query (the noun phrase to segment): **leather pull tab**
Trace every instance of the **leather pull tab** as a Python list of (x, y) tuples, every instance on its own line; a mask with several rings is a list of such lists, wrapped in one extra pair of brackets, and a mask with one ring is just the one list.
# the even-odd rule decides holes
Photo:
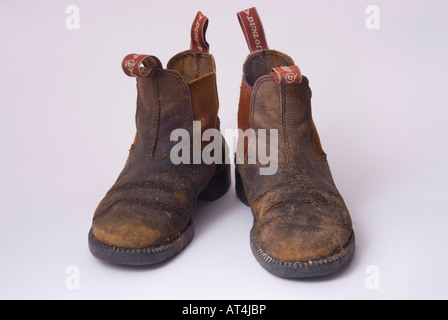
[(265, 49), (269, 49), (266, 39), (262, 23), (257, 11), (255, 7), (248, 9), (237, 13), (238, 19), (248, 45), (250, 52), (257, 50)]
[(131, 77), (146, 78), (150, 77), (154, 74), (156, 70), (163, 68), (161, 62), (157, 57), (148, 55), (133, 54), (129, 54), (123, 59), (122, 64), (122, 68), (125, 74)]
[(196, 16), (193, 23), (191, 30), (191, 43), (190, 50), (197, 50), (209, 53), (209, 45), (206, 39), (206, 32), (208, 25), (208, 19), (203, 13), (199, 11)]
[(302, 82), (302, 75), (300, 70), (299, 67), (294, 65), (295, 66), (289, 66), (274, 68), (271, 70), (271, 74), (277, 84), (294, 84), (292, 83), (298, 84)]

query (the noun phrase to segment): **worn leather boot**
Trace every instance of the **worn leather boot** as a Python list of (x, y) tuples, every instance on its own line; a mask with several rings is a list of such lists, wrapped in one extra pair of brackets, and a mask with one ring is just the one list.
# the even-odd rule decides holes
[[(249, 129), (255, 132), (253, 138), (249, 135), (241, 136), (239, 143), (244, 144), (243, 153), (237, 153), (236, 162), (236, 189), (239, 199), (251, 208), (254, 219), (253, 227), (250, 233), (250, 242), (253, 253), (260, 264), (274, 275), (290, 278), (301, 278), (325, 275), (341, 269), (350, 261), (354, 252), (355, 240), (350, 215), (343, 200), (334, 183), (311, 113), (311, 92), (308, 79), (302, 75), (292, 59), (288, 55), (268, 48), (260, 19), (254, 7), (237, 14), (251, 52), (244, 63), (238, 115), (238, 127), (245, 132)], [(268, 151), (277, 142), (277, 162), (274, 158), (269, 166), (276, 165), (276, 173), (263, 175), (260, 169), (267, 168), (266, 158), (259, 154), (254, 146), (265, 146)], [(278, 140), (260, 141), (259, 129), (277, 130)]]
[[(170, 156), (178, 142), (171, 135), (174, 129), (181, 129), (190, 137), (201, 134), (208, 129), (219, 129), (218, 102), (214, 57), (208, 53), (208, 44), (205, 39), (205, 32), (208, 24), (208, 20), (200, 11), (194, 21), (191, 31), (191, 49), (175, 55), (168, 63), (166, 69), (162, 69), (160, 61), (153, 56), (131, 54), (124, 59), (122, 66), (126, 74), (137, 78), (137, 88), (138, 92), (136, 118), (137, 133), (125, 166), (115, 183), (99, 204), (94, 214), (92, 226), (89, 235), (89, 248), (93, 255), (108, 262), (129, 265), (144, 265), (157, 263), (173, 257), (185, 248), (192, 239), (194, 233), (192, 215), (197, 199), (214, 200), (222, 196), (230, 187), (230, 175), (229, 162), (224, 159), (219, 163), (206, 164), (201, 158), (192, 159), (194, 150), (201, 152), (204, 147), (201, 143), (195, 144), (191, 138), (186, 142), (190, 147), (187, 156), (192, 161), (174, 164)], [(199, 132), (193, 132), (195, 127), (192, 121), (200, 121)]]

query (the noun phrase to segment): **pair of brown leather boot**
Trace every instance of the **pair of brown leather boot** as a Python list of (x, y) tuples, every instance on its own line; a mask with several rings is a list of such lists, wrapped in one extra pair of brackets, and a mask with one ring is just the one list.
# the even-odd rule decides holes
[[(191, 48), (174, 56), (163, 70), (161, 62), (154, 56), (131, 54), (124, 59), (122, 66), (126, 74), (137, 78), (138, 93), (136, 119), (137, 133), (125, 167), (112, 187), (97, 207), (89, 235), (89, 246), (93, 255), (108, 262), (129, 265), (147, 265), (167, 260), (182, 251), (191, 241), (194, 233), (192, 215), (197, 199), (213, 201), (226, 193), (231, 184), (228, 148), (223, 137), (219, 133), (218, 102), (215, 63), (205, 36), (209, 20), (199, 11), (191, 27)], [(339, 270), (349, 262), (354, 252), (354, 236), (350, 215), (333, 181), (311, 114), (311, 93), (308, 82), (288, 55), (268, 48), (261, 22), (255, 8), (238, 12), (238, 18), (251, 52), (244, 63), (238, 116), (239, 146), (235, 158), (236, 191), (240, 200), (251, 207), (254, 223), (250, 235), (251, 248), (259, 263), (270, 272), (280, 277), (299, 278), (324, 275)], [(265, 150), (270, 150), (269, 158)]]

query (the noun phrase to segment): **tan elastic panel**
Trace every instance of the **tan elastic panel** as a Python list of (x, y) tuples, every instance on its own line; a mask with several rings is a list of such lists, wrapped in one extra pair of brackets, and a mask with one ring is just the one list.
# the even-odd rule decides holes
[(216, 74), (212, 72), (201, 77), (189, 83), (189, 87), (194, 111), (194, 121), (201, 121), (201, 128), (202, 133), (209, 128), (217, 128), (217, 118), (219, 105), (216, 87)]
[(250, 128), (250, 109), (252, 90), (249, 85), (245, 81), (243, 76), (241, 87), (239, 104), (238, 115), (238, 128), (244, 131)]

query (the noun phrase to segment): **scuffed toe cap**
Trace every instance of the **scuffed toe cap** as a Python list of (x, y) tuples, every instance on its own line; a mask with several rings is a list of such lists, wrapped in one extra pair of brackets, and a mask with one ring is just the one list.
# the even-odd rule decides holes
[(172, 216), (168, 212), (149, 210), (145, 208), (141, 208), (131, 205), (116, 205), (106, 214), (97, 216), (93, 221), (91, 232), (97, 241), (108, 246), (120, 248), (137, 249), (156, 247), (168, 243), (178, 236), (181, 230), (174, 227), (179, 224), (179, 221), (173, 221)]
[(255, 228), (255, 234), (259, 244), (264, 251), (271, 257), (280, 261), (295, 262), (304, 262), (328, 258), (343, 249), (347, 244), (352, 236), (353, 231), (350, 225), (343, 224), (342, 222), (330, 214), (322, 216), (312, 212), (306, 213), (296, 213), (293, 215), (284, 215), (278, 214), (276, 218), (269, 221)]

